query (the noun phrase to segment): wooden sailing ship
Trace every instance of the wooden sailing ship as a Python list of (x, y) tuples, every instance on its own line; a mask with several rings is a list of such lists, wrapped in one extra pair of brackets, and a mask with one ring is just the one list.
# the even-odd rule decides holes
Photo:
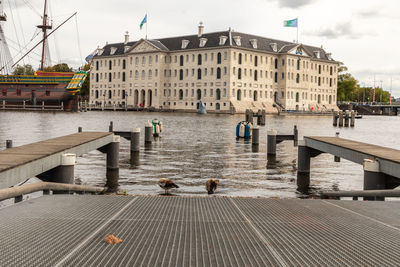
[[(65, 110), (76, 111), (78, 108), (78, 95), (83, 83), (86, 78), (88, 73), (84, 71), (72, 72), (48, 72), (44, 71), (45, 49), (47, 38), (55, 31), (76, 14), (76, 13), (71, 16), (50, 33), (47, 32), (52, 29), (52, 25), (48, 24), (47, 6), (47, 0), (44, 0), (44, 7), (43, 23), (37, 27), (43, 32), (43, 39), (12, 66), (13, 67), (38, 46), (42, 44), (42, 50), (40, 66), (40, 70), (35, 72), (34, 75), (0, 75), (0, 103), (18, 105), (36, 105), (44, 103), (49, 106), (54, 105), (62, 105)], [(7, 21), (7, 17), (4, 13), (0, 13), (0, 21)], [(0, 71), (6, 66), (0, 66)], [(0, 32), (3, 32), (0, 25)]]

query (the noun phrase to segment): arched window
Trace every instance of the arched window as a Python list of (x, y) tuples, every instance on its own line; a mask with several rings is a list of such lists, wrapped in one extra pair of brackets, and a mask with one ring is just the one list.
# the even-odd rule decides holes
[(297, 72), (296, 77), (296, 83), (299, 83), (300, 81), (300, 76)]
[(96, 82), (99, 82), (99, 75), (100, 74), (96, 73)]
[(238, 79), (241, 80), (242, 76), (242, 72), (241, 68), (238, 68)]
[[(153, 64), (152, 63), (152, 56), (149, 56), (149, 65)], [(150, 92), (151, 92), (151, 91), (150, 90)]]
[(96, 70), (99, 70), (99, 61), (96, 61)]
[(112, 92), (110, 89), (108, 92), (108, 98), (111, 99), (112, 97)]
[(278, 59), (275, 59), (275, 60), (274, 64), (275, 62), (274, 66), (275, 64), (275, 69), (278, 69)]
[(142, 77), (140, 78), (145, 79), (145, 72), (146, 71), (142, 70)]
[(184, 64), (184, 57), (182, 54), (180, 57), (180, 66), (183, 66)]
[(142, 65), (145, 65), (146, 61), (146, 59), (144, 55), (142, 58)]
[(322, 103), (321, 102), (321, 95), (318, 95), (318, 104)]
[(126, 69), (126, 61), (127, 60), (123, 59), (122, 64), (122, 69)]
[(333, 71), (332, 65), (330, 68), (330, 75), (332, 75)]
[(276, 84), (278, 81), (278, 74), (279, 73), (275, 72), (275, 75), (274, 80)]
[(149, 78), (153, 77), (152, 76), (152, 70), (149, 70), (148, 75)]
[(197, 79), (201, 80), (199, 79), (201, 79), (201, 73), (202, 75), (200, 67), (197, 71)]
[(182, 68), (179, 72), (179, 79), (182, 80), (183, 80), (183, 70)]
[(255, 56), (254, 59), (255, 66), (258, 66), (258, 56)]
[(319, 65), (318, 70), (319, 74), (321, 74), (321, 65)]
[(257, 73), (258, 74), (257, 70), (254, 70), (254, 80), (257, 81), (258, 79)]
[(241, 90), (239, 90), (241, 89), (237, 90), (237, 100), (240, 101), (241, 99)]
[(220, 100), (221, 98), (221, 91), (218, 87), (216, 90), (216, 100)]
[(257, 91), (254, 91), (253, 96), (253, 100), (255, 101), (259, 100), (258, 99)]
[(197, 100), (201, 100), (201, 91), (199, 88), (197, 91)]
[(109, 82), (113, 81), (112, 80), (112, 75), (110, 71), (108, 78), (109, 76)]
[(221, 64), (222, 58), (220, 57), (222, 57), (220, 52), (219, 54), (218, 52), (217, 57), (217, 64)]
[(216, 110), (220, 110), (220, 103), (216, 103)]
[(113, 61), (109, 60), (109, 70), (112, 70), (112, 62)]
[(95, 94), (96, 99), (100, 98), (99, 97), (99, 91), (97, 90), (96, 89)]
[(183, 91), (181, 88), (179, 91), (179, 100), (183, 100)]
[(296, 102), (299, 102), (299, 93), (297, 91), (296, 96)]
[(300, 59), (298, 59), (297, 62), (297, 70), (300, 70)]
[(137, 69), (135, 72), (135, 79), (138, 79), (139, 77), (139, 73)]
[(122, 81), (125, 82), (126, 80), (126, 73), (124, 72), (122, 72)]
[(240, 52), (238, 55), (238, 64), (242, 64), (242, 55)]
[(198, 54), (198, 65), (202, 65), (202, 55), (200, 54)]
[(221, 77), (221, 69), (219, 66), (217, 69), (217, 79), (220, 79)]

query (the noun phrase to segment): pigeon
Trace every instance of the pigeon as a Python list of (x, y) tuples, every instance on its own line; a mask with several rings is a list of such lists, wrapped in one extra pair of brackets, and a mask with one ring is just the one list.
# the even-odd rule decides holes
[(209, 194), (213, 194), (217, 188), (217, 186), (219, 182), (219, 180), (213, 179), (209, 179), (206, 183), (206, 189), (208, 193)]
[(165, 194), (169, 194), (168, 191), (170, 189), (175, 188), (179, 188), (179, 186), (174, 183), (171, 179), (162, 178), (158, 181), (158, 185), (165, 190)]

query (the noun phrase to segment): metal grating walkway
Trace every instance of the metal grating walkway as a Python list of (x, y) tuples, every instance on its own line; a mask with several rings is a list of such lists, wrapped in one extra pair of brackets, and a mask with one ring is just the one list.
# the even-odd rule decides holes
[[(0, 210), (1, 266), (188, 266), (390, 266), (400, 265), (400, 211), (400, 202), (379, 202), (255, 199), (200, 197), (116, 196), (81, 196), (59, 195), (42, 197), (17, 204)], [(111, 233), (124, 241), (118, 245), (108, 245), (102, 240)]]

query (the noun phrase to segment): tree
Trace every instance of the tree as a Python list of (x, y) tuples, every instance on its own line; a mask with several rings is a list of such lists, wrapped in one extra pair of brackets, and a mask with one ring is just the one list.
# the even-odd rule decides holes
[(44, 71), (49, 72), (72, 72), (72, 68), (69, 67), (68, 64), (64, 63), (60, 63), (50, 67), (46, 67), (44, 70)]
[(26, 64), (22, 66), (18, 65), (17, 66), (14, 71), (13, 74), (16, 75), (34, 75), (34, 71), (35, 72), (32, 66), (33, 65)]
[(358, 81), (349, 73), (345, 73), (341, 74), (339, 71), (338, 79), (338, 83), (337, 96), (338, 101), (352, 101), (357, 95), (357, 91), (359, 88)]

